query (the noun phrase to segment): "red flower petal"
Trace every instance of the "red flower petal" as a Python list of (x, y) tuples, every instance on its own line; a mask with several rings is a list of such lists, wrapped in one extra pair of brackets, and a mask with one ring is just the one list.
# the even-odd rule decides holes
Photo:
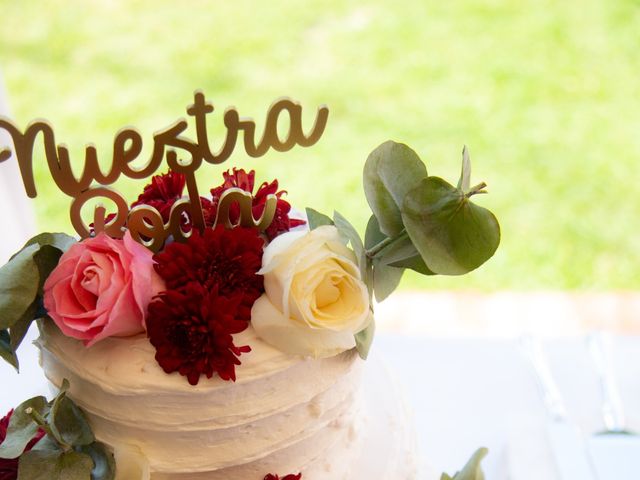
[(264, 480), (300, 480), (302, 477), (302, 473), (297, 473), (299, 474), (290, 474), (285, 476), (281, 478), (277, 475), (273, 474), (267, 474), (264, 478)]
[(215, 372), (224, 380), (235, 380), (235, 366), (240, 364), (239, 355), (251, 351), (249, 346), (236, 346), (233, 342), (233, 334), (239, 333), (248, 327), (253, 303), (264, 292), (262, 276), (256, 275), (261, 266), (264, 242), (255, 229), (239, 227), (229, 230), (220, 225), (214, 229), (206, 229), (202, 235), (195, 230), (186, 243), (175, 242), (167, 246), (163, 252), (155, 256), (157, 273), (165, 280), (167, 290), (163, 292), (149, 305), (147, 323), (147, 335), (156, 349), (156, 359), (165, 372), (170, 373), (176, 371), (185, 376), (192, 385), (197, 384), (202, 373), (210, 379)]
[(147, 321), (147, 335), (156, 349), (156, 359), (165, 372), (171, 373), (176, 371), (187, 378), (190, 384), (196, 385), (203, 374), (210, 378), (216, 373), (224, 380), (235, 380), (235, 366), (241, 363), (237, 356), (251, 350), (248, 346), (237, 347), (233, 342), (232, 334), (242, 332), (248, 325), (248, 321), (238, 318), (238, 311), (242, 298), (241, 292), (231, 296), (224, 296), (219, 293), (217, 286), (210, 290), (195, 281), (178, 290), (169, 290), (162, 293), (149, 305), (149, 317)]
[(165, 281), (167, 288), (172, 290), (179, 289), (191, 282), (197, 282), (209, 290), (218, 285), (221, 296), (241, 294), (242, 300), (238, 313), (241, 319), (249, 320), (251, 307), (255, 301), (264, 291), (262, 277), (256, 274), (261, 267), (264, 242), (255, 229), (239, 227), (227, 230), (224, 226), (220, 225), (213, 229), (205, 229), (204, 234), (194, 231), (186, 243), (175, 242), (167, 246), (164, 251), (154, 257), (156, 271)]
[[(19, 458), (11, 459), (4, 459), (0, 458), (0, 480), (17, 480)], [(0, 444), (5, 440), (10, 419), (14, 410), (10, 410), (0, 421)], [(33, 447), (45, 434), (44, 430), (39, 429), (24, 449), (23, 453), (32, 449)]]
[[(281, 198), (287, 191), (278, 191), (278, 181), (274, 179), (271, 183), (263, 182), (253, 197), (252, 210), (255, 218), (260, 218), (264, 210), (268, 194), (274, 194), (278, 199), (274, 219), (265, 233), (270, 240), (296, 226), (305, 224), (305, 220), (289, 219), (290, 204)], [(224, 179), (223, 184), (211, 190), (212, 202), (207, 208), (203, 208), (208, 226), (215, 224), (217, 209), (220, 197), (228, 189), (234, 187), (243, 189), (253, 195), (255, 173), (252, 169), (248, 174), (242, 169), (235, 169), (223, 173)], [(237, 204), (233, 204), (229, 211), (229, 216), (232, 223), (236, 223), (239, 219), (240, 211)]]
[(148, 205), (157, 209), (160, 213), (165, 223), (168, 222), (171, 209), (176, 200), (182, 197), (186, 181), (185, 175), (179, 173), (170, 171), (164, 174), (153, 176), (151, 183), (145, 186), (143, 192), (131, 206), (132, 207), (140, 205)]

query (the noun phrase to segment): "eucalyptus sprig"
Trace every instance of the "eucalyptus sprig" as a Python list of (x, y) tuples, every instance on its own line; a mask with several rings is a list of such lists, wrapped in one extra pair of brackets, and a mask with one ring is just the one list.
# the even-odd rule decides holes
[[(467, 147), (463, 149), (461, 174), (456, 188), (441, 178), (428, 175), (426, 166), (415, 152), (404, 144), (387, 141), (374, 150), (368, 157), (364, 167), (363, 182), (366, 199), (373, 213), (369, 220), (363, 241), (353, 226), (336, 211), (332, 218), (311, 209), (306, 209), (310, 228), (328, 224), (334, 225), (353, 249), (358, 260), (362, 278), (369, 290), (370, 296), (380, 302), (390, 295), (398, 286), (405, 268), (426, 275), (461, 275), (476, 269), (493, 255), (500, 243), (500, 227), (495, 217), (490, 211), (471, 202), (473, 195), (487, 193), (485, 182), (470, 186), (471, 164)], [(372, 322), (368, 329), (356, 334), (356, 344), (361, 358), (367, 358), (375, 327)]]
[(29, 240), (19, 252), (12, 256), (8, 263), (0, 268), (0, 356), (18, 370), (19, 364), (16, 351), (24, 338), (33, 320), (46, 315), (42, 307), (43, 287), (45, 281), (57, 264), (62, 254), (75, 243), (75, 238), (62, 233), (42, 233)]
[(487, 455), (488, 451), (486, 448), (480, 448), (475, 452), (462, 470), (458, 472), (452, 477), (445, 473), (443, 473), (440, 480), (484, 480), (485, 477), (480, 465), (483, 458)]
[[(10, 459), (19, 458), (18, 469), (18, 480), (47, 480), (59, 478), (70, 480), (113, 480), (115, 476), (115, 462), (112, 454), (105, 445), (97, 441), (82, 411), (66, 394), (70, 383), (65, 379), (58, 395), (50, 403), (42, 396), (37, 396), (26, 401), (16, 408), (11, 416), (4, 441), (0, 445), (0, 458)], [(29, 451), (23, 452), (28, 443), (33, 439), (39, 428), (46, 433)]]

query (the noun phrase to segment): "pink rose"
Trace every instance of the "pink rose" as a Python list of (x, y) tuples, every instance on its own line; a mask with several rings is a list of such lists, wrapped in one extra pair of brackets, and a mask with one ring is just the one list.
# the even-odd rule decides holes
[(128, 231), (122, 240), (111, 238), (103, 233), (73, 245), (61, 258), (58, 264), (44, 284), (44, 305), (49, 315), (65, 335), (82, 340), (89, 346), (106, 337), (133, 335), (144, 331), (148, 305), (152, 297), (165, 288), (163, 282), (153, 268), (152, 252), (132, 239)]

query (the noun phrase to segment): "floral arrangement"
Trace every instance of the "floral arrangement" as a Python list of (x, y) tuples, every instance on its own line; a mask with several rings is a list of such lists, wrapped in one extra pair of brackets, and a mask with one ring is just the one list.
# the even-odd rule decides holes
[[(404, 270), (410, 269), (425, 275), (460, 275), (477, 268), (493, 255), (501, 238), (498, 224), (492, 212), (471, 202), (471, 197), (485, 192), (485, 183), (471, 187), (469, 153), (464, 149), (461, 175), (457, 187), (427, 173), (425, 165), (409, 146), (389, 141), (372, 151), (364, 166), (364, 191), (372, 213), (363, 238), (338, 211), (330, 217), (308, 208), (305, 215), (294, 215), (277, 180), (261, 183), (256, 190), (255, 172), (236, 169), (224, 173), (223, 183), (210, 190), (210, 196), (200, 198), (206, 228), (199, 230), (187, 212), (182, 212), (182, 229), (189, 234), (181, 242), (170, 237), (156, 253), (125, 231), (122, 238), (111, 238), (103, 230), (79, 241), (63, 233), (43, 233), (28, 241), (0, 270), (0, 355), (18, 370), (19, 363), (16, 352), (32, 322), (54, 322), (63, 334), (83, 342), (87, 348), (107, 338), (145, 334), (156, 350), (155, 359), (167, 374), (180, 374), (192, 385), (212, 376), (235, 382), (243, 355), (251, 350), (251, 345), (237, 345), (234, 336), (251, 326), (261, 339), (287, 354), (326, 358), (354, 348), (366, 360), (374, 335), (374, 298), (381, 302), (397, 288)], [(66, 394), (67, 384), (51, 403), (40, 396), (23, 403), (0, 422), (0, 480), (60, 478), (101, 480), (114, 478), (116, 465), (108, 448), (96, 441), (82, 412)], [(184, 197), (185, 176), (177, 171), (155, 176), (131, 207), (152, 206), (168, 223), (174, 204)], [(250, 194), (253, 218), (264, 215), (269, 198), (276, 198), (272, 222), (263, 230), (240, 225), (240, 206), (232, 204), (226, 213), (233, 229), (219, 221), (221, 197), (232, 188)], [(478, 460), (456, 479), (477, 479)], [(302, 474), (267, 475), (264, 480), (300, 480)]]

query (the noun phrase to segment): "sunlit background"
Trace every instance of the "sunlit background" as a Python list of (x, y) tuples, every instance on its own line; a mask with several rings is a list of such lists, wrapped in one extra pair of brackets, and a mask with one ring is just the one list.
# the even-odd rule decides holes
[[(109, 162), (114, 134), (125, 124), (139, 127), (150, 147), (153, 132), (184, 116), (194, 90), (202, 89), (217, 108), (209, 118), (211, 144), (219, 146), (225, 136), (221, 113), (230, 104), (262, 125), (268, 105), (279, 96), (290, 96), (304, 104), (307, 125), (319, 104), (327, 104), (331, 111), (326, 133), (317, 145), (252, 160), (239, 148), (228, 162), (218, 167), (204, 166), (199, 173), (201, 193), (220, 183), (222, 171), (233, 166), (256, 169), (258, 180), (278, 179), (295, 207), (313, 206), (324, 213), (337, 209), (362, 230), (370, 213), (361, 186), (362, 167), (369, 152), (388, 138), (411, 145), (426, 163), (430, 173), (457, 181), (463, 144), (469, 146), (473, 165), (472, 182), (487, 181), (490, 193), (475, 200), (495, 212), (502, 226), (502, 244), (492, 261), (465, 277), (423, 277), (407, 272), (400, 288), (473, 292), (578, 290), (582, 292), (628, 291), (640, 287), (640, 230), (640, 201), (635, 193), (640, 153), (640, 55), (640, 7), (636, 0), (546, 0), (371, 1), (186, 2), (49, 1), (45, 10), (39, 2), (1, 1), (0, 68), (13, 117), (23, 129), (32, 118), (44, 117), (54, 124), (58, 140), (70, 146), (77, 169), (81, 169), (84, 143), (96, 143), (102, 161)], [(33, 202), (39, 230), (72, 230), (68, 218), (69, 199), (56, 189), (41, 154), (35, 161), (38, 196)], [(117, 186), (133, 200), (144, 184), (122, 178)]]

